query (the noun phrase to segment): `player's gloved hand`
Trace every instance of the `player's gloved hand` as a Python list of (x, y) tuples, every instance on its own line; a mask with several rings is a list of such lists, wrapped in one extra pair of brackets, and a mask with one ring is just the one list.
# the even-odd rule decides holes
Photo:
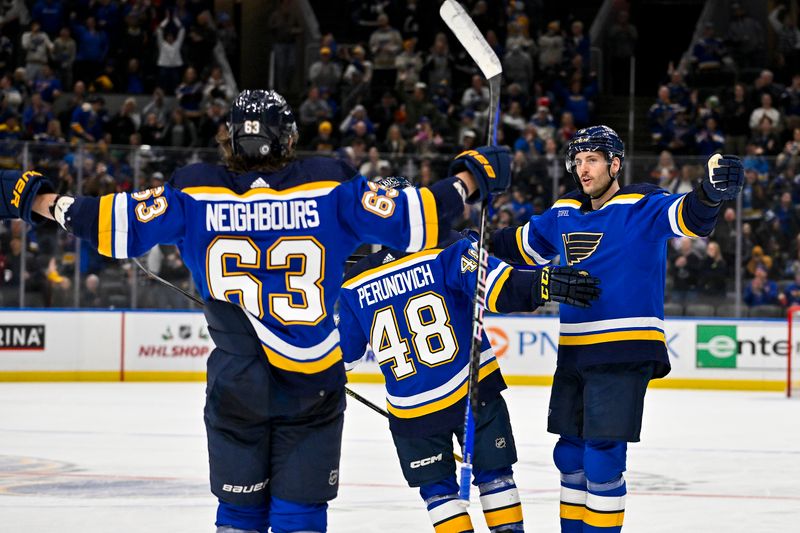
[(469, 197), (468, 201), (485, 200), (491, 193), (504, 191), (510, 186), (511, 170), (511, 153), (506, 147), (484, 146), (475, 149), (465, 151), (458, 155), (450, 165), (448, 172), (451, 177), (465, 170), (472, 174), (478, 183), (479, 191), (477, 198)]
[(705, 178), (702, 183), (703, 190), (710, 201), (716, 203), (723, 201), (734, 199), (741, 192), (744, 182), (744, 172), (742, 163), (738, 156), (714, 154), (707, 160)]
[(38, 193), (54, 192), (52, 185), (43, 175), (32, 171), (23, 172), (18, 170), (0, 171), (0, 212), (0, 220), (7, 220), (20, 218), (31, 224), (39, 224), (44, 218), (32, 212), (33, 201)]
[(593, 301), (600, 297), (601, 290), (599, 286), (600, 281), (597, 277), (590, 276), (588, 272), (568, 267), (544, 267), (540, 271), (540, 282), (538, 287), (534, 286), (534, 301), (540, 305), (548, 301), (552, 301), (582, 307), (589, 307)]

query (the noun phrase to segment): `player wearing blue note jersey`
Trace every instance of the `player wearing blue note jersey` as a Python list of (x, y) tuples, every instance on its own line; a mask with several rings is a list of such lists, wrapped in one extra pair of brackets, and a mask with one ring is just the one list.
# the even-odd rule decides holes
[[(347, 364), (361, 360), (368, 343), (385, 377), (390, 428), (405, 479), (413, 487), (418, 487), (436, 533), (472, 532), (471, 519), (459, 499), (452, 445), (453, 434), (462, 439), (472, 325), (471, 311), (477, 267), (477, 252), (474, 242), (454, 232), (454, 242), (446, 247), (409, 254), (387, 249), (364, 258), (348, 271), (340, 296), (340, 323), (342, 353)], [(474, 485), (478, 486), (485, 519), (492, 532), (523, 532), (522, 510), (511, 467), (518, 460), (507, 408), (500, 392), (506, 388), (496, 359), (484, 333), (479, 376), (479, 409), (476, 422)], [(531, 271), (518, 270), (490, 256), (487, 275), (486, 308), (493, 312), (531, 311), (550, 300), (586, 306), (599, 295), (598, 280), (577, 269), (553, 267)]]
[(557, 255), (569, 266), (587, 269), (603, 280), (603, 294), (591, 308), (561, 307), (558, 359), (550, 400), (548, 431), (561, 435), (554, 449), (554, 461), (561, 474), (561, 527), (563, 533), (619, 532), (623, 523), (626, 488), (624, 478), (627, 443), (639, 441), (645, 392), (650, 380), (665, 376), (670, 368), (664, 337), (663, 310), (666, 263), (666, 240), (675, 237), (705, 237), (713, 230), (722, 201), (734, 199), (743, 185), (742, 163), (737, 157), (714, 155), (708, 160), (706, 177), (698, 188), (686, 194), (671, 194), (650, 184), (620, 186), (616, 178), (622, 167), (625, 147), (616, 133), (604, 125), (578, 130), (568, 145), (566, 164), (577, 185), (577, 190), (564, 196), (542, 215), (533, 217), (523, 227), (502, 229), (494, 234), (494, 253), (512, 263), (545, 265)]
[(216, 346), (209, 360), (205, 420), (208, 438), (211, 490), (218, 498), (217, 532), (326, 532), (326, 504), (337, 494), (345, 377), (338, 334), (331, 313), (338, 294), (346, 258), (363, 242), (381, 243), (413, 253), (436, 245), (454, 217), (461, 215), (465, 198), (482, 198), (509, 185), (509, 152), (487, 146), (465, 156), (467, 170), (427, 188), (396, 191), (378, 187), (342, 162), (321, 158), (293, 161), (298, 132), (292, 111), (281, 96), (272, 91), (242, 91), (233, 104), (227, 132), (218, 137), (226, 167), (198, 163), (178, 170), (167, 186), (130, 194), (120, 193), (97, 198), (56, 196), (45, 178), (34, 172), (0, 172), (0, 218), (21, 218), (34, 224), (48, 217), (95, 246), (101, 254), (116, 258), (135, 257), (158, 243), (177, 244), (204, 301), (209, 331)]

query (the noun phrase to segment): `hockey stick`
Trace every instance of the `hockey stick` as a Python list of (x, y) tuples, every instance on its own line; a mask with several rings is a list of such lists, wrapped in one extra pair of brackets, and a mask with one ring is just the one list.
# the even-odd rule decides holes
[[(473, 312), (473, 332), (470, 353), (467, 398), (465, 413), (465, 426), (462, 450), (463, 460), (460, 472), (459, 497), (466, 507), (469, 503), (474, 446), (475, 421), (478, 405), (478, 390), (486, 288), (485, 284), (488, 266), (488, 254), (485, 244), (485, 236), (487, 232), (487, 216), (489, 197), (483, 200), (481, 205), (478, 247), (479, 255)], [(497, 123), (499, 115), (499, 103), (502, 66), (497, 56), (467, 13), (456, 0), (445, 0), (440, 9), (440, 16), (478, 66), (489, 83), (490, 97), (488, 123), (488, 142), (496, 146)]]
[[(179, 292), (202, 307), (204, 306), (204, 302), (195, 296), (166, 280), (149, 270), (136, 258), (130, 258), (147, 276), (161, 283), (166, 286)], [(345, 391), (347, 395), (352, 397), (366, 406), (382, 415), (388, 419), (389, 415), (387, 412), (345, 386)], [(456, 456), (456, 459), (460, 461), (460, 457)]]

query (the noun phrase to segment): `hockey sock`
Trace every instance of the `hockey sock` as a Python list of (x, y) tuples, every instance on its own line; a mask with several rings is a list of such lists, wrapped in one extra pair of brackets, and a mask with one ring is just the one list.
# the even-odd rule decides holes
[(458, 497), (458, 485), (454, 474), (445, 480), (420, 487), (420, 494), (425, 502), (435, 533), (473, 533), (473, 526), (469, 515)]
[(255, 506), (244, 506), (234, 505), (220, 500), (217, 512), (217, 518), (215, 523), (218, 527), (218, 533), (267, 533), (269, 526), (269, 511), (267, 505)]
[(491, 533), (524, 533), (522, 508), (518, 491), (514, 481), (511, 466), (503, 469), (477, 472), (475, 476), (475, 481), (480, 491), (480, 499), (485, 519)]
[(587, 481), (588, 494), (586, 500), (586, 511), (584, 517), (584, 524), (583, 533), (617, 533), (621, 531), (624, 517), (626, 486), (624, 477), (620, 476), (617, 480), (600, 484)]
[(273, 533), (323, 533), (327, 531), (327, 503), (314, 504), (293, 502), (272, 496), (271, 500), (270, 519)]
[(583, 521), (586, 507), (587, 493), (586, 479), (583, 471), (579, 471), (573, 473), (565, 474), (561, 474), (560, 518), (561, 533), (581, 533), (585, 530)]
[(585, 440), (575, 437), (561, 436), (554, 449), (553, 456), (555, 464), (561, 474), (560, 520), (562, 533), (582, 533), (586, 499), (586, 481), (584, 466)]

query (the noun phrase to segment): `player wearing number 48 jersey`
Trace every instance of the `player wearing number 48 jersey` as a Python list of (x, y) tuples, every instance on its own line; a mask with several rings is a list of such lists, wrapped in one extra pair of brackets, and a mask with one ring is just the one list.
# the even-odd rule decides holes
[[(418, 487), (436, 533), (472, 532), (474, 526), (459, 499), (452, 448), (453, 435), (462, 440), (472, 327), (471, 309), (475, 286), (478, 254), (474, 242), (454, 232), (454, 242), (446, 247), (408, 254), (398, 250), (384, 250), (361, 260), (347, 272), (340, 299), (340, 322), (343, 356), (347, 364), (360, 360), (369, 344), (385, 377), (390, 427), (404, 476), (411, 487)], [(474, 485), (478, 486), (486, 523), (492, 532), (523, 532), (522, 510), (511, 467), (518, 460), (507, 408), (500, 393), (506, 387), (497, 362), (484, 333), (479, 376), (479, 400), (481, 404), (476, 421)], [(486, 287), (486, 308), (493, 312), (532, 311), (548, 300), (586, 306), (599, 295), (598, 280), (576, 269), (555, 267), (532, 271), (517, 270), (490, 256)]]
[(97, 198), (56, 196), (45, 178), (34, 172), (3, 171), (0, 175), (0, 218), (21, 218), (34, 224), (50, 217), (67, 229), (92, 243), (102, 255), (117, 258), (136, 257), (158, 243), (176, 243), (204, 301), (209, 330), (216, 347), (208, 362), (208, 385), (205, 411), (212, 491), (220, 500), (216, 522), (219, 532), (325, 532), (327, 504), (337, 493), (345, 377), (338, 334), (332, 315), (347, 257), (363, 242), (380, 243), (413, 253), (436, 245), (468, 198), (480, 199), (509, 185), (509, 152), (485, 147), (464, 155), (466, 170), (427, 189), (387, 190), (374, 185), (341, 161), (317, 158), (293, 162), (297, 130), (291, 109), (280, 95), (271, 91), (243, 91), (232, 105), (228, 131), (218, 137), (226, 167), (198, 163), (178, 170), (168, 186), (130, 194), (120, 193)]

